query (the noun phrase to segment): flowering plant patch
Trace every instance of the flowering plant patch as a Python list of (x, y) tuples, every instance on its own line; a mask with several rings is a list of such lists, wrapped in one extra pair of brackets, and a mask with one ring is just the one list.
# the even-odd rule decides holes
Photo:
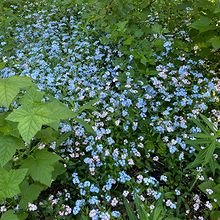
[[(9, 30), (0, 37), (1, 49), (0, 76), (4, 78), (0, 82), (0, 104), (4, 123), (8, 122), (0, 131), (4, 135), (0, 144), (2, 154), (0, 163), (1, 167), (10, 165), (20, 171), (18, 182), (14, 193), (9, 195), (10, 201), (6, 200), (7, 196), (2, 196), (1, 211), (3, 216), (24, 214), (27, 219), (107, 219), (208, 219), (218, 219), (219, 213), (219, 122), (220, 114), (219, 107), (220, 79), (216, 69), (212, 69), (208, 61), (199, 57), (197, 47), (188, 52), (176, 46), (181, 39), (188, 39), (190, 48), (192, 40), (185, 31), (178, 31), (175, 35), (169, 33), (158, 24), (160, 18), (152, 12), (147, 21), (152, 32), (145, 34), (141, 42), (150, 41), (152, 51), (143, 51), (138, 54), (142, 44), (127, 42), (125, 50), (119, 34), (126, 31), (133, 32), (127, 22), (121, 23), (112, 33), (116, 34), (117, 43), (106, 40), (110, 36), (105, 33), (97, 33), (93, 25), (88, 25), (82, 18), (87, 9), (73, 9), (70, 1), (65, 1), (59, 9), (60, 1), (51, 1), (55, 3), (44, 9), (36, 3), (25, 5), (25, 9), (20, 15), (23, 19), (15, 25), (13, 33)], [(10, 142), (7, 135), (17, 138), (21, 141), (20, 135), (26, 144), (26, 148), (17, 148), (17, 144)], [(10, 32), (16, 46), (9, 50), (7, 36)], [(131, 9), (133, 15), (137, 17), (138, 11), (133, 5)], [(6, 170), (2, 174), (8, 179), (11, 171)], [(10, 150), (5, 143), (12, 144)], [(37, 86), (32, 85), (31, 78)]]

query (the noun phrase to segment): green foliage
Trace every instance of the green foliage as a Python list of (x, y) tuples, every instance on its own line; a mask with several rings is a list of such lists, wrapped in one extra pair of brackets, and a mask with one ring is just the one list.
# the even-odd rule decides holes
[(12, 210), (8, 210), (8, 211), (2, 214), (1, 220), (20, 220), (17, 216), (17, 214), (16, 216)]
[(26, 175), (28, 170), (26, 169), (12, 169), (8, 171), (6, 169), (0, 168), (1, 179), (0, 180), (0, 199), (1, 201), (7, 198), (10, 198), (20, 193), (20, 190), (19, 185), (24, 179)]
[(22, 193), (21, 194), (21, 199), (19, 204), (23, 209), (27, 208), (28, 203), (31, 203), (35, 201), (43, 190), (47, 188), (45, 186), (38, 183), (34, 183), (29, 185), (28, 182), (23, 182), (23, 183), (20, 188), (21, 188)]
[[(195, 140), (187, 140), (186, 143), (191, 144), (200, 152), (196, 155), (196, 159), (193, 162), (188, 165), (186, 169), (190, 169), (197, 166), (201, 165), (203, 167), (208, 164), (210, 164), (209, 165), (214, 176), (217, 166), (217, 162), (214, 160), (213, 155), (216, 149), (220, 148), (220, 142), (218, 141), (220, 137), (220, 132), (214, 124), (208, 120), (208, 118), (201, 114), (201, 118), (202, 122), (198, 119), (192, 119), (192, 120), (202, 131), (202, 133), (195, 134), (191, 134), (191, 136), (193, 136)], [(199, 146), (201, 145), (205, 145), (204, 149), (200, 149)]]
[(17, 149), (23, 147), (23, 145), (20, 139), (10, 136), (3, 136), (0, 134), (0, 166), (3, 167), (6, 163), (10, 161), (14, 155)]
[(54, 167), (53, 166), (57, 161), (61, 159), (58, 155), (52, 153), (46, 150), (36, 150), (33, 155), (31, 155), (26, 159), (21, 162), (21, 168), (27, 168), (28, 170), (28, 174), (32, 177), (34, 181), (38, 181), (43, 184), (49, 186), (51, 186), (50, 185), (52, 181), (52, 172), (54, 171)]
[[(141, 219), (148, 220), (163, 220), (165, 216), (164, 208), (163, 207), (160, 200), (157, 202), (157, 206), (154, 208), (153, 212), (150, 213), (149, 206), (140, 200), (140, 198), (136, 195), (134, 198), (134, 205), (136, 205), (132, 208), (130, 204), (128, 203), (127, 199), (124, 198), (124, 204), (126, 211), (126, 217), (130, 218), (129, 219), (129, 220), (138, 219), (143, 220)], [(175, 217), (169, 218), (168, 216), (167, 220), (176, 219), (176, 220), (179, 218), (173, 218)]]
[[(28, 77), (21, 77), (15, 76), (4, 79), (0, 79), (0, 88), (1, 92), (0, 101), (2, 107), (10, 107), (8, 111), (0, 113), (0, 177), (0, 200), (3, 202), (9, 199), (14, 200), (14, 196), (20, 195), (20, 206), (25, 210), (28, 204), (37, 200), (42, 191), (48, 188), (57, 177), (65, 172), (63, 164), (59, 162), (62, 158), (53, 152), (46, 149), (42, 150), (38, 149), (38, 142), (41, 141), (46, 144), (50, 144), (55, 141), (59, 144), (66, 139), (54, 129), (58, 129), (60, 120), (68, 120), (71, 118), (80, 123), (90, 132), (95, 134), (92, 128), (82, 120), (77, 118), (78, 113), (75, 113), (66, 106), (51, 96), (46, 96), (44, 92), (40, 92)], [(2, 214), (1, 219), (25, 219), (28, 215), (25, 213), (20, 213), (19, 217), (10, 210)], [(93, 100), (82, 107), (79, 112), (89, 109), (93, 109), (93, 105), (96, 101)], [(17, 108), (11, 103), (16, 100)]]
[(32, 85), (33, 85), (30, 78), (14, 76), (14, 77), (4, 79), (0, 79), (0, 106), (9, 107), (9, 106), (22, 88), (26, 88)]

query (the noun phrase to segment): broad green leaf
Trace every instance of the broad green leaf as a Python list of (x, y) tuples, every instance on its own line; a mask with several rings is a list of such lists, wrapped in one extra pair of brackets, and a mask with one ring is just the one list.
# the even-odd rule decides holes
[(203, 16), (200, 17), (200, 18), (191, 24), (191, 27), (199, 31), (200, 31), (200, 33), (210, 30), (215, 29), (215, 28), (212, 24), (211, 26), (212, 20), (210, 18)]
[(214, 37), (212, 38), (208, 41), (212, 44), (213, 48), (217, 50), (218, 49), (220, 49), (220, 37)]
[(218, 3), (216, 4), (214, 12), (215, 14), (220, 13), (220, 2), (216, 2)]
[(28, 168), (28, 174), (34, 179), (32, 180), (38, 181), (43, 184), (49, 186), (51, 185), (52, 179), (52, 174), (54, 170), (54, 165), (57, 161), (61, 159), (59, 156), (53, 153), (46, 150), (37, 150), (34, 154), (30, 156), (26, 159), (21, 162), (21, 167), (24, 168)]
[(23, 106), (19, 108), (14, 110), (7, 118), (9, 120), (14, 122), (18, 122), (18, 129), (22, 137), (25, 142), (30, 142), (30, 141), (41, 128), (43, 124), (44, 125), (55, 121), (56, 117), (57, 116), (52, 115), (50, 110), (46, 108), (43, 106), (35, 107), (27, 106)]
[(61, 162), (56, 162), (54, 165), (54, 170), (52, 174), (52, 178), (55, 180), (59, 175), (63, 174), (66, 170), (64, 166)]
[(19, 93), (20, 89), (28, 87), (32, 85), (33, 85), (30, 78), (17, 76), (13, 76), (13, 77), (2, 79), (0, 79), (0, 106), (9, 107), (9, 106), (12, 102), (18, 93)]
[(26, 186), (25, 185), (23, 189), (21, 185), (21, 199), (19, 205), (22, 207), (20, 208), (26, 209), (29, 202), (31, 203), (35, 201), (38, 197), (42, 191), (46, 189), (46, 187), (42, 185), (37, 183), (33, 183), (33, 184)]
[(15, 153), (17, 149), (22, 147), (22, 142), (18, 139), (11, 136), (4, 136), (0, 135), (0, 166), (3, 167), (7, 162), (11, 160)]
[(0, 133), (2, 133), (2, 134), (7, 136), (8, 135), (9, 135), (19, 138), (20, 136), (19, 132), (17, 128), (17, 123), (6, 120), (6, 117), (10, 114), (7, 112), (3, 112), (5, 113), (0, 113)]
[(2, 214), (1, 219), (2, 220), (19, 220), (18, 216), (16, 214), (15, 215), (13, 210), (10, 210), (6, 211), (6, 212)]
[(29, 105), (29, 106), (34, 104), (35, 103), (40, 103), (42, 101), (44, 94), (44, 92), (42, 92), (38, 91), (36, 86), (33, 86), (29, 88), (19, 102), (22, 104), (20, 105)]
[(12, 170), (8, 171), (2, 168), (0, 168), (0, 177), (1, 175), (0, 182), (0, 200), (13, 197), (14, 196), (19, 194), (20, 192), (19, 184), (23, 181), (27, 173), (27, 169), (22, 169)]
[(157, 34), (161, 33), (162, 29), (162, 26), (158, 24), (154, 24), (152, 27), (152, 32), (155, 33), (159, 33)]
[(51, 112), (51, 116), (52, 114), (54, 118), (54, 122), (56, 122), (62, 119), (66, 119), (76, 117), (77, 115), (77, 114), (70, 110), (69, 107), (68, 107), (64, 104), (57, 100), (58, 99), (52, 98), (54, 99), (50, 102), (46, 103), (45, 104), (44, 108)]

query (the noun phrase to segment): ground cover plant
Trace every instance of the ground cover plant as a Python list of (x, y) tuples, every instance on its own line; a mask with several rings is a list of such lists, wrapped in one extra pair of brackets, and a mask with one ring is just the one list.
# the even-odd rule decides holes
[(0, 168), (0, 205), (1, 219), (131, 219), (169, 220), (188, 219), (209, 219), (216, 220), (220, 218), (220, 180), (219, 151), (220, 141), (219, 122), (220, 118), (219, 101), (220, 88), (219, 67), (219, 1), (195, 1), (137, 1), (133, 0), (123, 1), (92, 1), (53, 0), (47, 1), (9, 1), (3, 0), (0, 4), (1, 15), (0, 50)]

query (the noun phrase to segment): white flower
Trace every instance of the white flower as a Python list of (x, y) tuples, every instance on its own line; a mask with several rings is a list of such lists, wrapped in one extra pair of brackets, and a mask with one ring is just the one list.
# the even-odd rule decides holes
[(114, 197), (111, 203), (111, 204), (114, 208), (118, 203), (118, 200), (115, 198)]
[(31, 211), (36, 211), (37, 210), (37, 206), (35, 204), (29, 203), (28, 204), (28, 210)]
[(206, 189), (206, 193), (210, 195), (214, 194), (213, 193), (213, 190), (209, 189)]

